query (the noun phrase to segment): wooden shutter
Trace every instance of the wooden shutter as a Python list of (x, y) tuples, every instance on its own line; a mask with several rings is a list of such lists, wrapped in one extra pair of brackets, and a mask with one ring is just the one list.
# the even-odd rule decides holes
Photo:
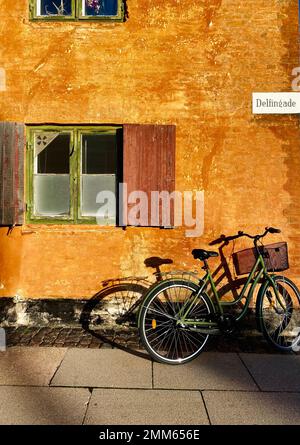
[(0, 122), (0, 225), (9, 226), (17, 224), (23, 224), (24, 220), (24, 159), (25, 137), (24, 125), (10, 122)]
[[(128, 124), (123, 126), (123, 182), (127, 184), (127, 192), (128, 196), (132, 191), (142, 191), (146, 192), (148, 196), (149, 209), (150, 211), (151, 195), (151, 191), (165, 191), (172, 193), (175, 189), (175, 161), (176, 127), (173, 125), (144, 125)], [(171, 225), (173, 224), (174, 218), (174, 207), (171, 201)], [(148, 220), (148, 226), (152, 226), (149, 210)], [(157, 225), (161, 226), (162, 216), (160, 210), (160, 223)]]

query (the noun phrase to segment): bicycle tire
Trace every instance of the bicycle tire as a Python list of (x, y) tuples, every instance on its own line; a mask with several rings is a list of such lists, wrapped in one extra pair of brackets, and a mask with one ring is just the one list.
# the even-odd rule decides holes
[(280, 275), (272, 276), (280, 295), (280, 300), (283, 307), (279, 303), (274, 290), (274, 286), (270, 283), (264, 283), (261, 291), (258, 296), (256, 306), (256, 316), (259, 330), (262, 332), (267, 342), (273, 347), (282, 352), (287, 352), (296, 351), (295, 347), (299, 346), (300, 338), (300, 293), (296, 285), (288, 278)]
[[(197, 357), (202, 351), (209, 338), (210, 334), (204, 334), (197, 332), (196, 328), (192, 330), (175, 325), (174, 320), (169, 321), (171, 316), (167, 311), (171, 311), (170, 301), (162, 303), (159, 299), (155, 301), (159, 310), (151, 308), (151, 304), (162, 294), (166, 300), (171, 297), (170, 291), (166, 298), (166, 291), (177, 288), (177, 300), (180, 295), (180, 290), (178, 293), (178, 288), (190, 291), (191, 295), (199, 290), (199, 286), (191, 281), (169, 279), (155, 286), (146, 294), (141, 306), (139, 320), (139, 332), (142, 343), (149, 354), (155, 361), (175, 365), (187, 363)], [(171, 345), (173, 344), (172, 335), (178, 335), (177, 342), (175, 348), (178, 347), (178, 351), (179, 356), (176, 357), (170, 346), (167, 354), (160, 353), (154, 346), (154, 339), (158, 340), (158, 335), (162, 336), (164, 327), (170, 331)], [(200, 314), (201, 317), (210, 318), (215, 311), (212, 303), (209, 297), (203, 292), (197, 301), (197, 308), (198, 312), (194, 310), (195, 320)], [(198, 345), (194, 350), (189, 353), (187, 344), (189, 337), (191, 342), (198, 341)], [(165, 347), (161, 338), (162, 348)], [(153, 336), (153, 340), (149, 339), (151, 334)], [(184, 355), (184, 346), (187, 352)], [(155, 328), (152, 321), (155, 320)], [(181, 347), (181, 356), (179, 353)], [(166, 339), (167, 343), (170, 340)], [(159, 300), (161, 305), (159, 307)], [(151, 327), (149, 324), (151, 320)], [(154, 312), (155, 318), (153, 316)]]

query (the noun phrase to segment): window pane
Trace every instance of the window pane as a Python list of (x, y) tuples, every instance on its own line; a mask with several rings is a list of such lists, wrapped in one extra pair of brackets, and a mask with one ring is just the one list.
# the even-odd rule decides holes
[(70, 134), (66, 134), (49, 132), (44, 132), (35, 135), (35, 156), (37, 159), (36, 173), (51, 174), (69, 174), (70, 145)]
[(82, 135), (82, 174), (114, 174), (116, 171), (116, 134), (95, 134), (93, 135)]
[[(101, 208), (101, 204), (96, 202), (97, 194), (102, 191), (112, 191), (115, 195), (116, 189), (116, 179), (115, 175), (82, 175), (82, 203), (81, 210), (82, 216), (91, 216), (95, 217), (99, 208)], [(108, 219), (110, 223), (114, 223), (116, 215), (116, 209), (112, 209), (112, 213)]]
[(83, 4), (83, 15), (94, 16), (114, 16), (118, 14), (118, 0), (82, 0)]
[(54, 15), (63, 16), (68, 16), (72, 15), (72, 0), (37, 0), (37, 15), (42, 16)]
[[(116, 134), (102, 133), (96, 134), (82, 134), (81, 140), (82, 146), (82, 153), (81, 160), (82, 164), (81, 189), (81, 212), (82, 216), (88, 216), (95, 217), (98, 210), (101, 206), (96, 200), (98, 193), (102, 191), (110, 191), (116, 193), (117, 150), (116, 141)], [(106, 221), (110, 223), (115, 223), (116, 210), (114, 207)]]
[(34, 207), (36, 215), (57, 216), (66, 215), (70, 213), (70, 179), (69, 175), (34, 175)]
[(53, 131), (35, 132), (34, 143), (34, 182), (33, 186), (34, 190), (34, 211), (35, 215), (54, 216), (70, 215), (70, 147), (71, 137), (70, 133), (62, 133)]

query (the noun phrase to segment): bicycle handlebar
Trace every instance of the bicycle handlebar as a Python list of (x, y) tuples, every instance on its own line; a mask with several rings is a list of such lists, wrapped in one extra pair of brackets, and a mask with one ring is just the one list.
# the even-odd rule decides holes
[(269, 233), (273, 234), (277, 233), (281, 233), (281, 230), (273, 227), (266, 227), (264, 233), (259, 235), (252, 235), (242, 232), (244, 231), (239, 231), (237, 235), (230, 236), (220, 235), (222, 236), (218, 239), (211, 242), (210, 245), (220, 244), (224, 242), (227, 243), (230, 241), (232, 241), (241, 237), (247, 237), (254, 240), (256, 242), (260, 239), (264, 237)]

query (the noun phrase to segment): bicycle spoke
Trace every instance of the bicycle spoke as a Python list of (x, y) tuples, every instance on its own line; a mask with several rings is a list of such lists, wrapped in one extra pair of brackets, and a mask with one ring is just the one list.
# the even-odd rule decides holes
[[(165, 325), (170, 324), (170, 323), (169, 319), (168, 321), (162, 322), (159, 323), (159, 327), (155, 330), (163, 328)], [(146, 332), (151, 331), (153, 331), (153, 327), (152, 326), (147, 329), (145, 329)], [(149, 323), (150, 325), (153, 323)]]
[(155, 313), (163, 316), (173, 320), (176, 320), (176, 318), (171, 316), (167, 314), (156, 310), (152, 308), (148, 308), (148, 310)]
[(172, 299), (171, 300), (170, 296), (167, 291), (168, 291), (168, 289), (163, 292), (164, 296), (166, 299), (166, 301), (171, 310), (174, 316), (175, 314), (176, 316), (176, 311), (175, 311), (173, 306)]
[(198, 346), (191, 338), (189, 334), (191, 333), (190, 331), (186, 330), (186, 331), (184, 330), (182, 331), (183, 335), (185, 335), (189, 342), (194, 343), (192, 344), (196, 347), (198, 347)]
[[(155, 348), (158, 344), (158, 350), (163, 343), (168, 335), (169, 333), (169, 337), (173, 329), (172, 325), (171, 327), (169, 327), (165, 333), (163, 333), (154, 339), (154, 342), (153, 346), (155, 346)], [(162, 337), (160, 341), (158, 341), (160, 337)], [(155, 342), (159, 342), (157, 343), (155, 343)]]
[[(151, 338), (159, 338), (160, 334), (163, 335), (166, 329), (171, 328), (171, 325), (166, 325), (159, 328), (156, 328), (155, 331), (152, 327), (151, 330), (153, 331), (148, 334), (148, 339), (151, 340)], [(149, 329), (148, 330), (149, 332)]]

